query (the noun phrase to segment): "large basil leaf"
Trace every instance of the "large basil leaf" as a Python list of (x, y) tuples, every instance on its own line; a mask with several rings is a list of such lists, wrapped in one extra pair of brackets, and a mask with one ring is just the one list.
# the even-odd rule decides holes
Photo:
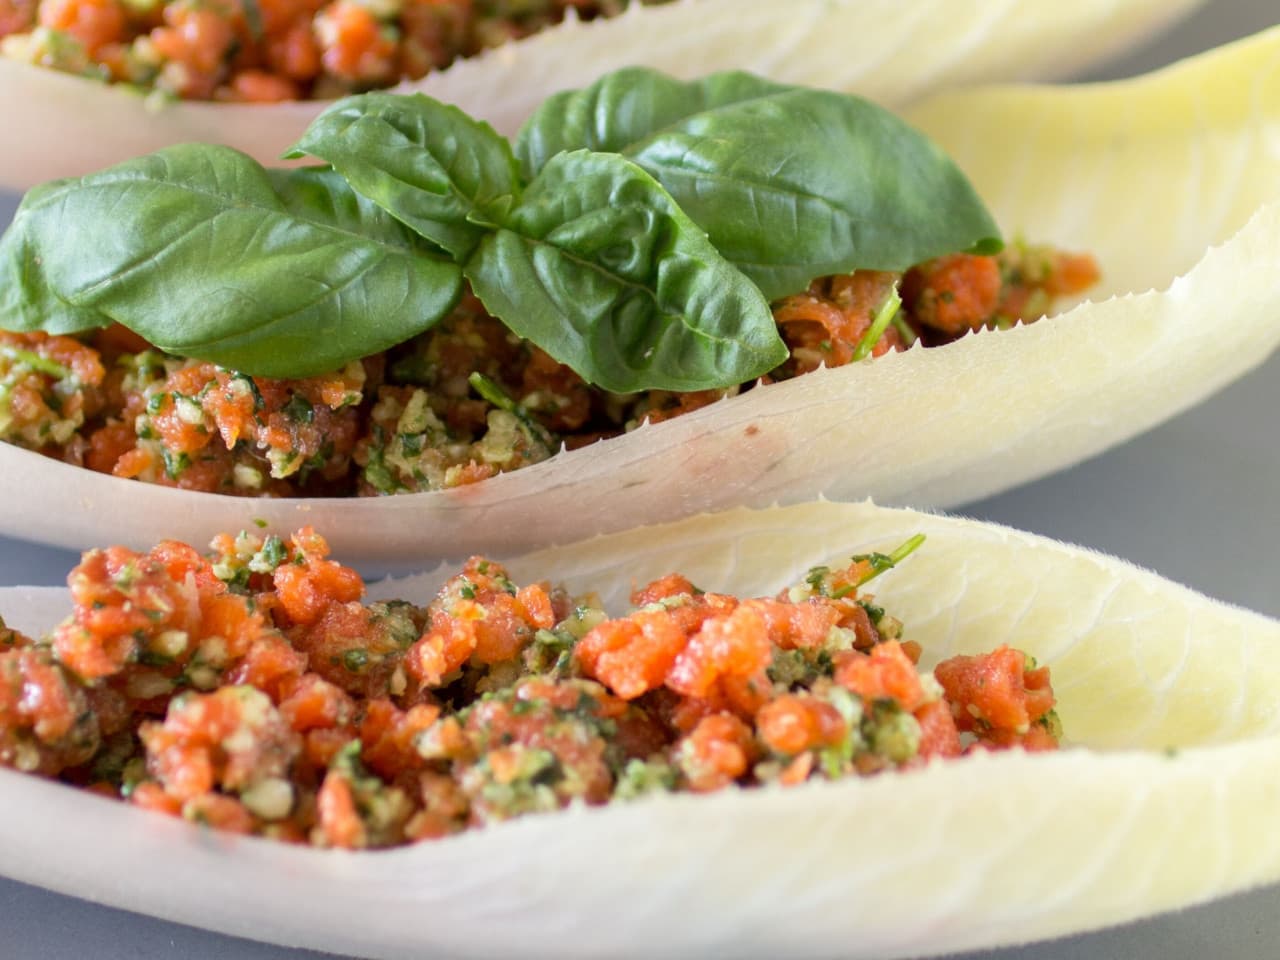
[(456, 109), (422, 95), (367, 94), (343, 99), (320, 115), (286, 156), (310, 154), (332, 164), (357, 191), (459, 260), (466, 259), (492, 223), (501, 218), (519, 192), (517, 165), (508, 142), (487, 125)]
[(516, 332), (607, 391), (628, 392), (643, 389), (695, 390), (734, 385), (766, 372), (787, 357), (767, 303), (756, 288), (723, 258), (650, 176), (621, 156), (585, 151), (559, 154), (546, 165), (508, 217), (507, 225), (484, 239), (465, 268), (474, 290), (488, 309)]
[(900, 271), (935, 256), (965, 250), (993, 253), (1000, 245), (998, 229), (965, 176), (935, 145), (890, 113), (866, 101), (844, 94), (773, 85), (741, 74), (722, 74), (684, 85), (648, 71), (632, 70), (606, 78), (586, 90), (553, 98), (522, 130), (517, 151), (530, 170), (545, 162), (551, 151), (586, 146), (620, 151), (658, 179), (684, 211), (709, 234), (712, 244), (756, 282), (770, 300), (802, 290), (814, 277), (862, 268)]
[(741, 71), (724, 72), (691, 82), (682, 82), (651, 68), (631, 67), (614, 71), (585, 89), (558, 93), (545, 100), (518, 132), (515, 150), (526, 179), (532, 179), (552, 157), (561, 152), (585, 148), (601, 152), (624, 152), (628, 147), (695, 114), (726, 105), (793, 89)]
[(52, 334), (68, 334), (111, 325), (112, 318), (95, 309), (66, 301), (50, 284), (46, 276), (48, 265), (45, 251), (50, 242), (58, 243), (60, 230), (49, 230), (51, 218), (31, 213), (38, 209), (32, 202), (37, 196), (49, 203), (57, 203), (64, 185), (74, 181), (55, 181), (36, 188), (29, 192), (0, 241), (0, 329), (18, 332), (43, 331)]
[(400, 343), (437, 322), (456, 302), (462, 283), (458, 266), (421, 252), (415, 234), (351, 191), (332, 171), (267, 172), (250, 158), (226, 147), (183, 144), (80, 179), (60, 181), (29, 192), (3, 241), (5, 326), (11, 329), (63, 331), (117, 321), (171, 353), (212, 361), (256, 376), (295, 377), (320, 373)]

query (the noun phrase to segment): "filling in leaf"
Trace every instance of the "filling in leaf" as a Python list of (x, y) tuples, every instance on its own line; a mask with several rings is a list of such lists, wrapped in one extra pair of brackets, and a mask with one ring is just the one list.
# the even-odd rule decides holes
[(985, 655), (952, 657), (926, 672), (916, 667), (922, 651), (862, 587), (919, 548), (924, 536), (913, 537), (892, 553), (856, 556), (840, 569), (820, 566), (777, 596), (747, 599), (703, 591), (675, 572), (632, 591), (632, 611), (612, 618), (592, 596), (575, 598), (545, 582), (518, 585), (498, 563), (475, 556), (422, 607), (407, 601), (361, 602), (365, 587), (358, 573), (329, 559), (325, 540), (306, 528), (288, 539), (242, 533), (217, 537), (210, 556), (170, 540), (142, 554), (119, 547), (87, 552), (69, 577), (74, 613), (38, 642), (9, 629), (0, 634), (0, 762), (216, 828), (329, 847), (370, 848), (432, 839), (534, 812), (628, 800), (650, 793), (796, 784), (907, 769), (976, 750), (1055, 750), (1061, 735), (1047, 668), (1005, 645)]
[[(330, 98), (418, 79), (457, 60), (537, 32), (562, 21), (569, 10), (582, 19), (615, 16), (628, 6), (625, 0), (271, 0), (0, 0), (0, 54), (14, 59), (96, 79), (153, 90), (181, 99), (256, 102)], [(669, 0), (636, 0), (651, 5)]]

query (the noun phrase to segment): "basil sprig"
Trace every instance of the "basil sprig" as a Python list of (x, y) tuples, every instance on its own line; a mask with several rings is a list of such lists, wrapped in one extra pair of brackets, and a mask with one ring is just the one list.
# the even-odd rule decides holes
[(966, 177), (938, 147), (889, 112), (857, 97), (776, 84), (741, 72), (723, 73), (685, 84), (646, 68), (627, 68), (582, 89), (549, 97), (522, 128), (515, 146), (526, 176), (532, 176), (561, 151), (584, 148), (622, 153), (654, 176), (689, 216), (708, 233), (713, 244), (772, 299), (802, 290), (816, 277), (862, 269), (901, 271), (931, 258), (964, 250), (991, 254), (1000, 248), (999, 231)]
[(685, 391), (735, 384), (763, 373), (785, 360), (786, 352), (762, 293), (718, 252), (655, 180), (635, 164), (615, 154), (580, 151), (555, 156), (527, 186), (520, 182), (510, 145), (487, 125), (427, 97), (371, 94), (345, 99), (319, 116), (289, 155), (311, 155), (328, 162), (359, 192), (400, 221), (454, 256), (486, 309), (518, 334), (604, 389), (622, 393), (648, 388)]
[(368, 94), (340, 101), (318, 117), (289, 155), (321, 158), (329, 167), (272, 172), (227, 147), (177, 146), (83, 178), (53, 182), (29, 193), (0, 244), (0, 322), (10, 329), (67, 333), (120, 322), (163, 349), (262, 376), (295, 377), (324, 372), (409, 339), (448, 315), (466, 279), (494, 317), (592, 382), (611, 391), (712, 389), (747, 381), (772, 369), (787, 356), (766, 300), (801, 290), (815, 276), (861, 268), (900, 270), (944, 252), (997, 249), (997, 230), (961, 173), (926, 140), (877, 107), (844, 95), (781, 86), (738, 72), (685, 84), (646, 70), (624, 70), (585, 90), (554, 97), (525, 125), (515, 149), (487, 125), (426, 97)]
[(465, 270), (474, 290), (489, 311), (505, 318), (509, 327), (575, 369), (591, 366), (596, 383), (622, 393), (643, 383), (659, 389), (689, 391), (701, 389), (721, 370), (767, 371), (787, 358), (770, 310), (757, 289), (719, 253), (646, 172), (617, 155), (584, 151), (556, 155), (535, 179), (503, 227), (485, 239)]

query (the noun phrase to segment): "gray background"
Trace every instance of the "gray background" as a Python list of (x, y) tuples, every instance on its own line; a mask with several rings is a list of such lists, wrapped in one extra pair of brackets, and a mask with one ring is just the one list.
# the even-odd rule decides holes
[[(1280, 407), (1280, 355), (1207, 403), (1129, 444), (1065, 473), (968, 507), (963, 512), (1117, 554), (1216, 597), (1280, 617), (1275, 553), (1280, 537), (1280, 453), (1275, 413)], [(81, 902), (0, 879), (0, 958), (7, 960), (178, 960), (304, 960), (326, 956), (229, 938)], [(1259, 960), (1280, 955), (1280, 889), (1270, 888), (1150, 921), (1054, 943), (969, 956), (968, 960), (1126, 960), (1215, 957), (1224, 960)], [(1098, 77), (1133, 74), (1266, 27), (1280, 18), (1266, 0), (1216, 0), (1200, 14)], [(59, 583), (76, 558), (69, 553), (0, 540), (0, 583)], [(9, 222), (16, 199), (0, 193), (0, 224)], [(1229, 336), (1231, 317), (1221, 317), (1226, 332)]]

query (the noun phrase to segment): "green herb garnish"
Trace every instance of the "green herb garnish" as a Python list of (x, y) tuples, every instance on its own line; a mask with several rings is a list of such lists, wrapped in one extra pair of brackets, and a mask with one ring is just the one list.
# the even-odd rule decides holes
[(295, 392), (281, 410), (282, 414), (294, 422), (308, 424), (313, 423), (315, 415), (313, 406), (302, 394)]
[(853, 563), (866, 562), (870, 564), (871, 569), (852, 585), (852, 589), (856, 589), (894, 567), (917, 549), (925, 542), (926, 538), (925, 534), (916, 534), (903, 543), (890, 554), (876, 553), (857, 555), (851, 558)]
[(528, 413), (527, 409), (505, 393), (499, 385), (490, 378), (478, 372), (472, 372), (468, 378), (468, 382), (481, 398), (495, 407), (511, 414), (516, 417), (529, 435), (549, 451), (554, 451), (555, 443), (550, 433)]
[(852, 356), (852, 361), (859, 361), (868, 356), (890, 323), (898, 313), (902, 301), (895, 286), (877, 312), (870, 325), (859, 342)]
[(69, 376), (71, 372), (67, 367), (51, 359), (46, 358), (32, 351), (14, 347), (6, 347), (0, 350), (0, 355), (16, 363), (22, 364), (36, 371), (60, 380)]
[(755, 282), (770, 300), (804, 290), (813, 278), (865, 268), (897, 272), (936, 256), (963, 250), (992, 254), (1001, 248), (998, 229), (964, 175), (934, 144), (892, 114), (855, 96), (779, 84), (739, 71), (723, 72), (687, 83), (646, 68), (628, 68), (609, 74), (585, 89), (557, 94), (547, 99), (521, 129), (514, 148), (527, 177), (541, 170), (558, 154), (579, 148), (620, 153), (654, 176), (726, 257)]
[(366, 650), (358, 648), (353, 648), (345, 651), (342, 655), (342, 663), (346, 670), (353, 673), (359, 673), (369, 663), (370, 657)]

